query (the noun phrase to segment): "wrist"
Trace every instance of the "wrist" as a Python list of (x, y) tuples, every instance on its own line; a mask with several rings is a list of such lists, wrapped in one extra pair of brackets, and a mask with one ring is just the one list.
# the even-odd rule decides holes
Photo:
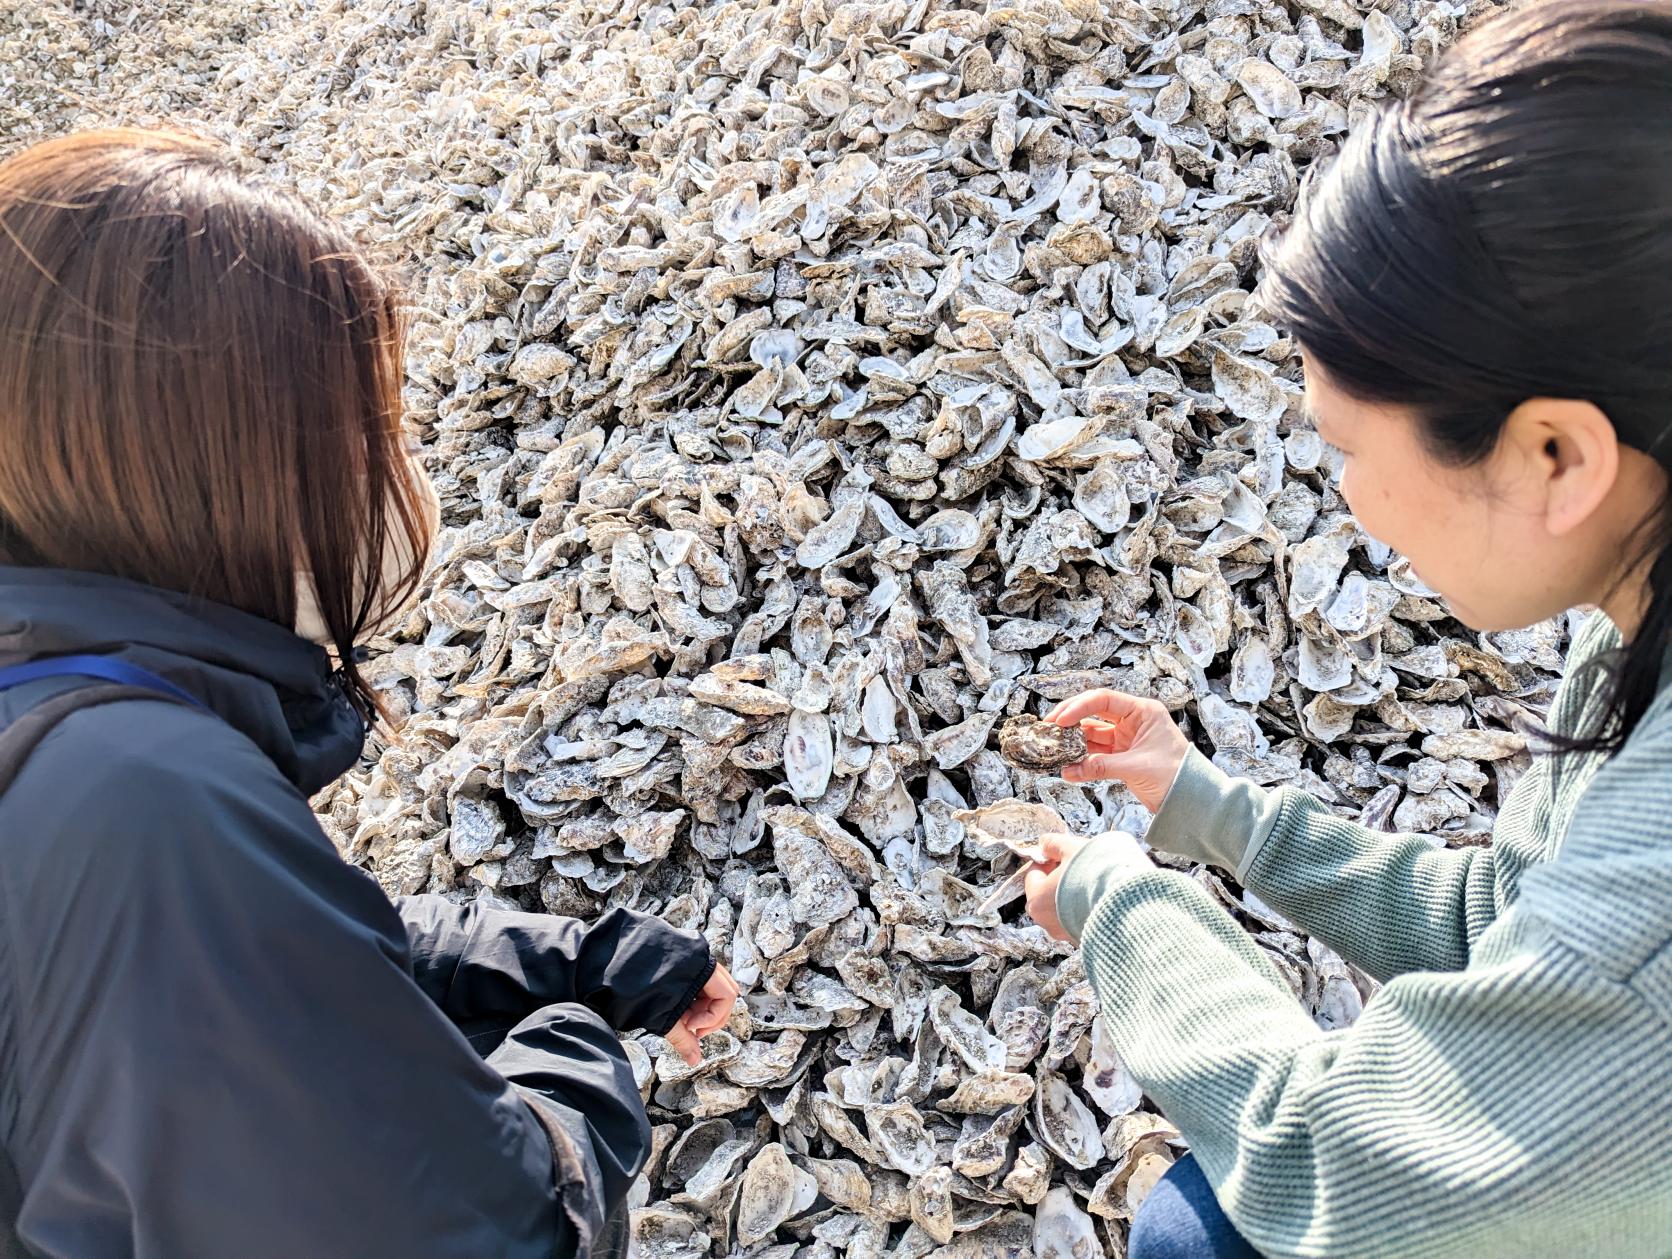
[(1146, 837), (1150, 845), (1157, 850), (1240, 874), (1251, 839), (1278, 807), (1278, 796), (1245, 779), (1232, 779), (1193, 746), (1187, 750), (1170, 787), (1155, 814)]
[(685, 991), (669, 1012), (664, 1015), (664, 1025), (660, 1027), (647, 1027), (653, 1034), (664, 1035), (684, 1017), (717, 970), (719, 960), (713, 956), (705, 940), (702, 946), (702, 956), (692, 979)]
[(1162, 771), (1157, 777), (1159, 788), (1153, 803), (1144, 802), (1152, 815), (1159, 815), (1166, 806), (1169, 798), (1173, 795), (1190, 754), (1196, 749), (1186, 741), (1183, 747), (1177, 750), (1171, 765)]

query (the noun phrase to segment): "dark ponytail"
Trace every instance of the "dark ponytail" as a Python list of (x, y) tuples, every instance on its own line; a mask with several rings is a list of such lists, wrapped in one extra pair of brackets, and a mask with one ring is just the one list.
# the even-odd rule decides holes
[[(1418, 91), (1367, 121), (1304, 196), (1294, 221), (1269, 253), (1261, 300), (1344, 392), (1363, 402), (1404, 405), (1416, 411), (1432, 454), (1457, 466), (1489, 456), (1510, 413), (1531, 396), (1588, 400), (1607, 414), (1620, 441), (1652, 456), (1672, 473), (1672, 4), (1665, 0), (1543, 0), (1490, 21), (1443, 55)], [(1557, 741), (1562, 748), (1616, 751), (1654, 700), (1672, 633), (1672, 500), (1642, 524), (1630, 572), (1648, 570), (1648, 608), (1628, 647), (1610, 658), (1609, 708), (1588, 738)]]

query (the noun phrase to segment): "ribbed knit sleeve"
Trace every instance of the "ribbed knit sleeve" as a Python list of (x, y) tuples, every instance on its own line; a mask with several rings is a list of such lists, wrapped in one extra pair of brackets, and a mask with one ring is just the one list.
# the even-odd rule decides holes
[(1467, 964), (1469, 944), (1496, 917), (1492, 849), (1447, 850), (1416, 836), (1376, 831), (1336, 816), (1307, 793), (1290, 788), (1267, 791), (1245, 780), (1230, 778), (1192, 748), (1146, 838), (1154, 848), (1223, 867), (1299, 927), (1380, 980), (1411, 970), (1455, 970)]
[[(1421, 1256), (1661, 1255), (1672, 1232), (1672, 1106), (1667, 1106), (1672, 1043), (1665, 1018), (1640, 987), (1606, 975), (1530, 916), (1511, 910), (1482, 936), (1466, 971), (1402, 975), (1385, 985), (1350, 1029), (1326, 1032), (1314, 1026), (1259, 948), (1197, 883), (1175, 872), (1159, 870), (1110, 880), (1085, 926), (1081, 945), (1110, 1033), (1135, 1077), (1186, 1138), (1232, 1222), (1268, 1256)], [(1628, 1156), (1607, 1158), (1594, 1147), (1598, 1133), (1616, 1134)]]
[(1243, 875), (1243, 883), (1274, 908), (1379, 981), (1411, 971), (1459, 970), (1468, 963), (1471, 944), (1496, 919), (1495, 852), (1492, 848), (1445, 849), (1415, 835), (1375, 831), (1336, 816), (1307, 793), (1286, 787), (1276, 793), (1280, 805), (1272, 828)]
[[(1231, 778), (1195, 749), (1190, 749), (1146, 837), (1153, 848), (1224, 868), (1294, 924), (1379, 980), (1413, 971), (1458, 970), (1468, 964), (1472, 947), (1513, 896), (1516, 880), (1527, 865), (1544, 859), (1561, 828), (1552, 811), (1552, 766), (1546, 757), (1536, 761), (1503, 804), (1492, 847), (1449, 849), (1421, 836), (1377, 831), (1339, 817), (1312, 796), (1293, 788), (1264, 789), (1246, 780)], [(1568, 658), (1568, 677), (1551, 711), (1555, 728), (1573, 734), (1595, 687), (1595, 675), (1584, 675), (1585, 666), (1618, 642), (1618, 633), (1606, 617), (1595, 613), (1578, 630)]]
[[(1580, 1255), (1644, 1259), (1672, 1256), (1672, 759), (1672, 688), (1664, 688), (1623, 749), (1610, 758), (1543, 758), (1522, 778), (1500, 814), (1493, 849), (1444, 850), (1417, 836), (1377, 833), (1337, 818), (1301, 792), (1232, 782), (1199, 756), (1187, 762), (1149, 837), (1155, 846), (1229, 863), (1257, 895), (1385, 982), (1352, 1027), (1324, 1032), (1313, 1024), (1260, 948), (1195, 880), (1167, 870), (1132, 873), (1099, 852), (1075, 857), (1058, 900), (1079, 940), (1109, 1030), (1129, 1069), (1189, 1142), (1231, 1221), (1265, 1255), (1496, 1259)], [(1597, 675), (1577, 667), (1615, 639), (1596, 618), (1578, 636), (1552, 724), (1571, 733), (1590, 712)]]

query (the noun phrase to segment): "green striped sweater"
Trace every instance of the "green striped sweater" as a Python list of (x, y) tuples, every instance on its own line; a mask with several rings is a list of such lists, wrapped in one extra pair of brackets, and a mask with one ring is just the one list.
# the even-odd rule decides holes
[[(1384, 982), (1352, 1027), (1325, 1032), (1306, 1015), (1276, 967), (1198, 882), (1177, 871), (1126, 872), (1094, 843), (1071, 860), (1058, 892), (1061, 921), (1078, 937), (1107, 1022), (1130, 1070), (1188, 1141), (1232, 1223), (1266, 1255), (1621, 1259), (1672, 1256), (1672, 689), (1664, 689), (1624, 749), (1613, 757), (1538, 757), (1503, 805), (1491, 847), (1445, 850), (1415, 836), (1376, 832), (1336, 817), (1304, 792), (1231, 779), (1193, 752), (1153, 822), (1151, 846), (1224, 868), (1293, 922)], [(1577, 666), (1620, 642), (1612, 623), (1596, 612), (1577, 633), (1550, 725), (1569, 734), (1596, 720), (1600, 674)]]

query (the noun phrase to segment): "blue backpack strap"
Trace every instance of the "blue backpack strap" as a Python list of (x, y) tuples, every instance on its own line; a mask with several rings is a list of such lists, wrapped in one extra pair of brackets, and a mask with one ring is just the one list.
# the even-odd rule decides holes
[(180, 687), (144, 669), (125, 661), (105, 656), (87, 654), (49, 657), (6, 668), (0, 670), (0, 692), (25, 684), (50, 678), (67, 677), (83, 677), (97, 679), (127, 687), (159, 692), (181, 702), (209, 711), (199, 699)]

